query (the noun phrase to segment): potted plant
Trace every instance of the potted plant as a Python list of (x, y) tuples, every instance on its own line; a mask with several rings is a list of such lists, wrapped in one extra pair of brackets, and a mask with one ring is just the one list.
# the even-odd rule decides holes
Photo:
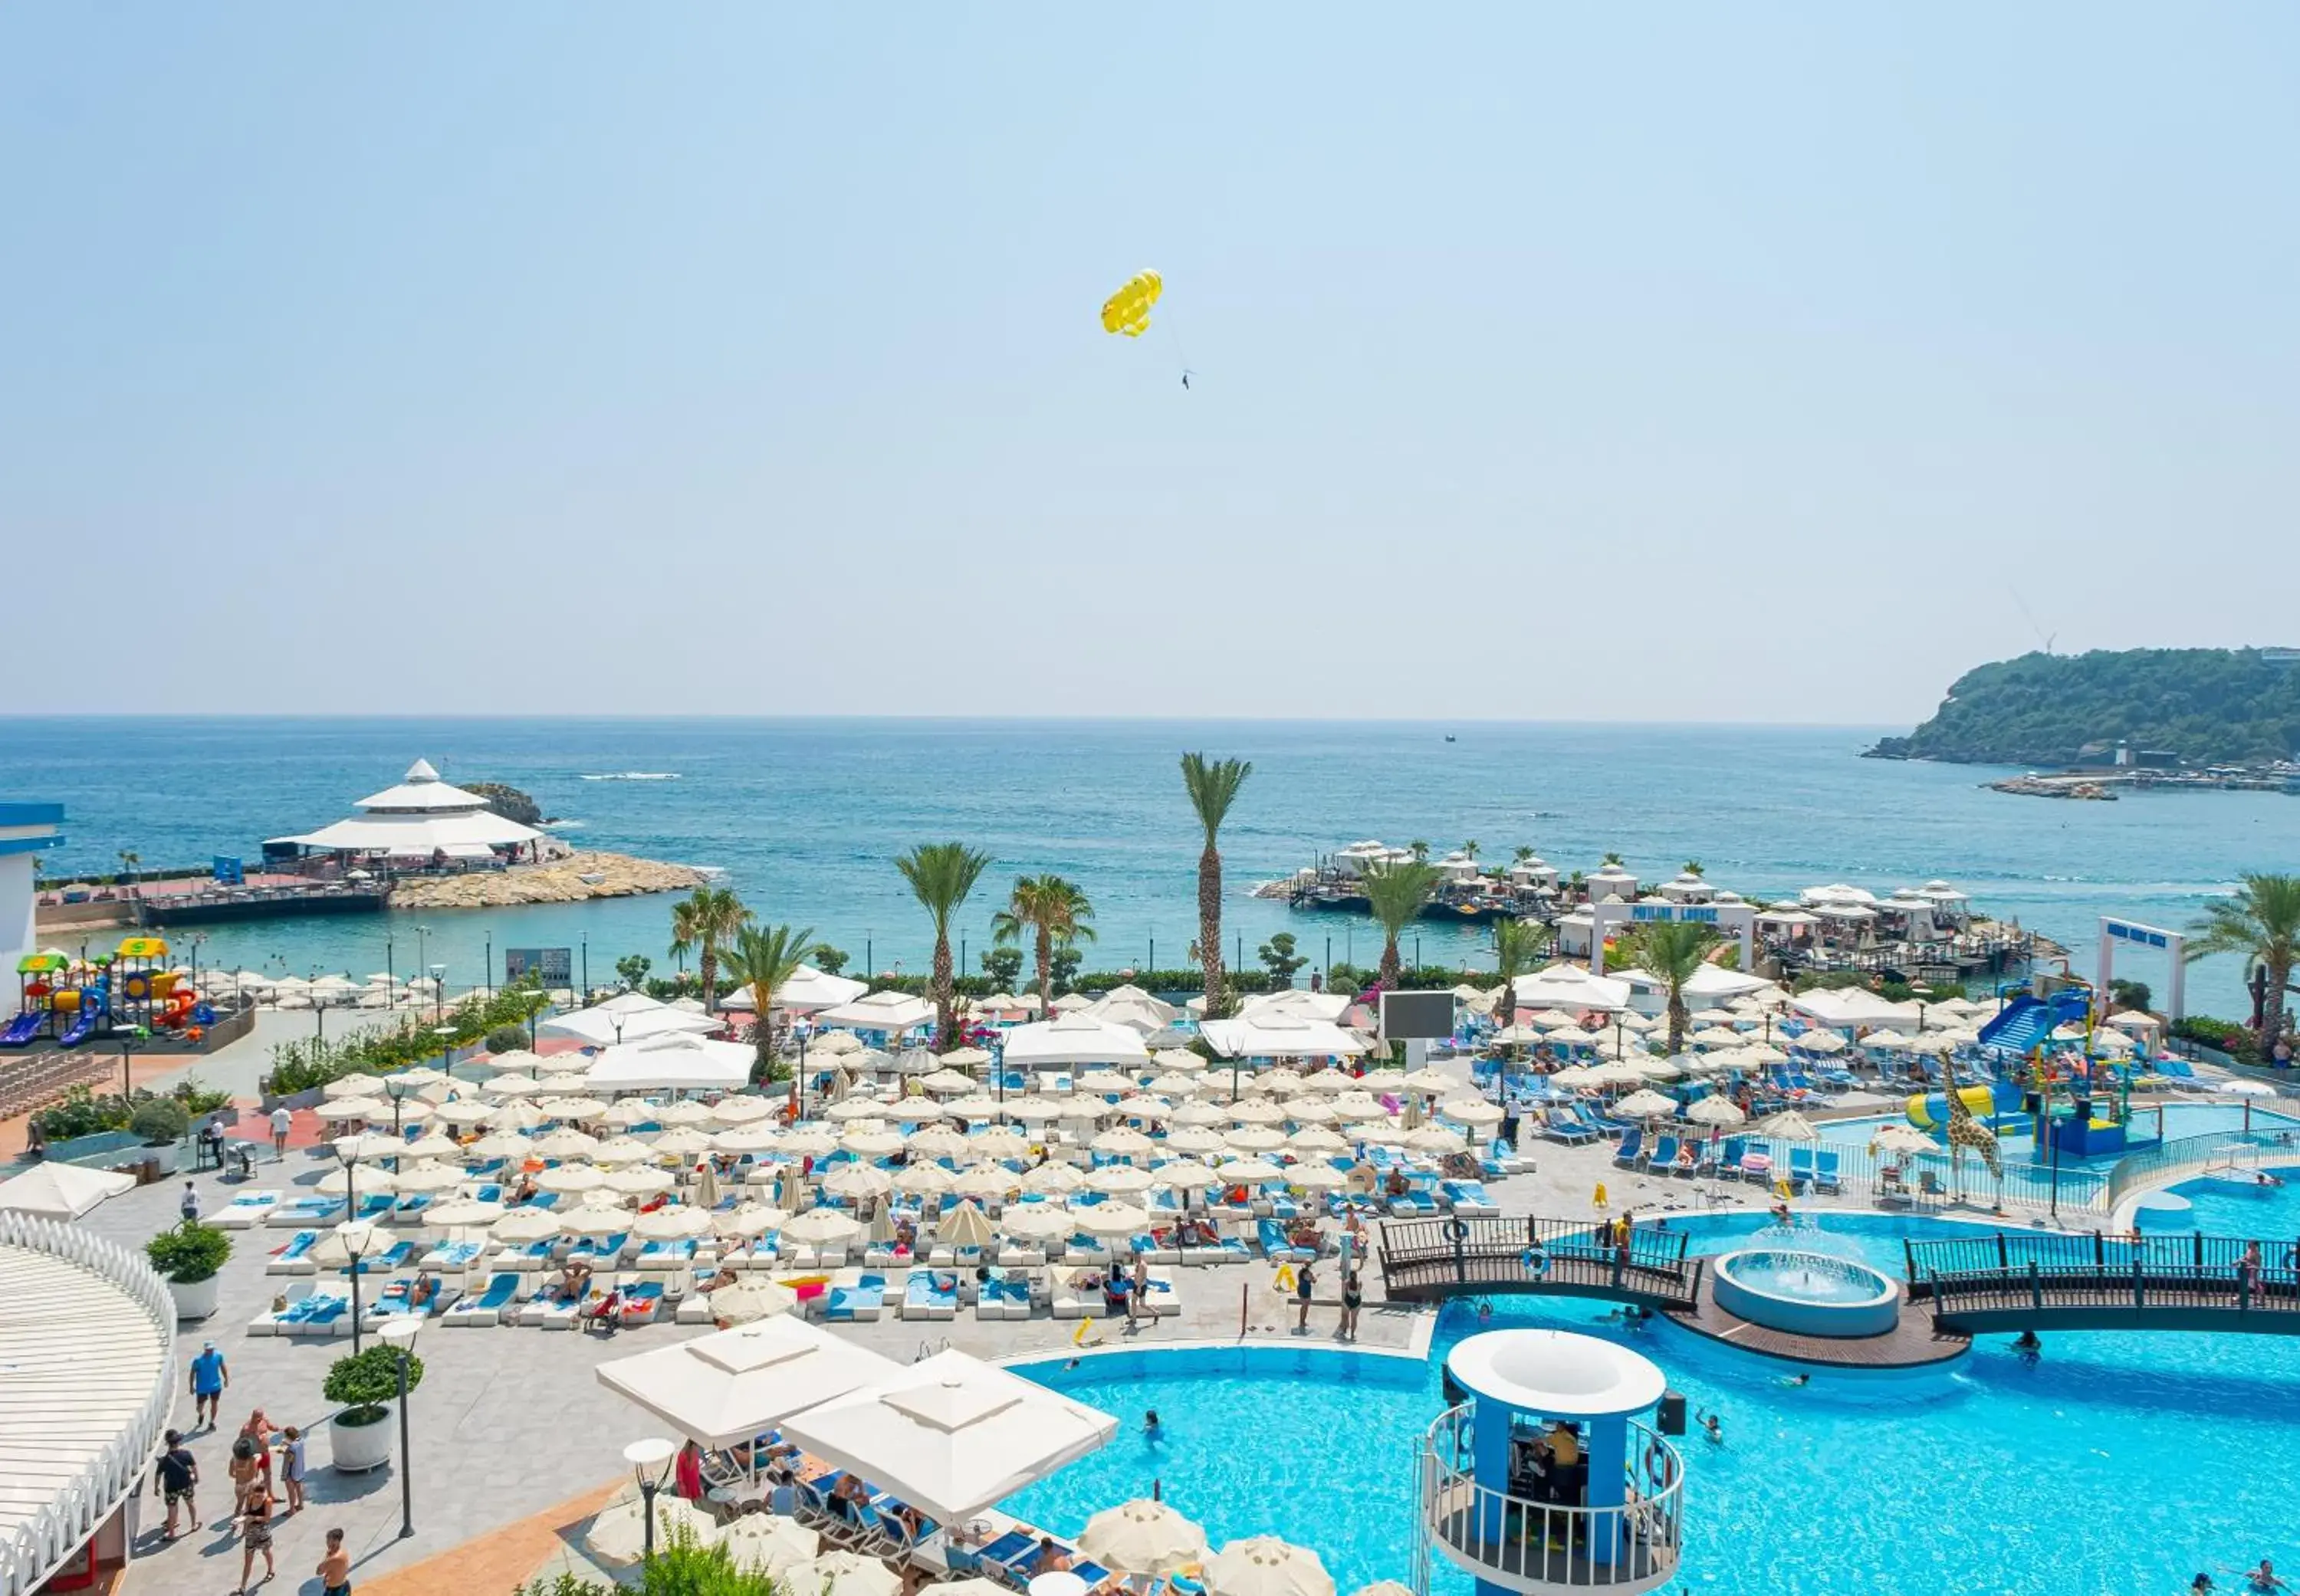
[(420, 1383), (424, 1369), (421, 1359), (380, 1342), (336, 1361), (330, 1367), (322, 1388), (325, 1398), (339, 1407), (330, 1424), (330, 1443), (334, 1467), (342, 1472), (365, 1472), (389, 1461), (391, 1451), (391, 1405), (399, 1397), (402, 1358), (406, 1358), (406, 1388), (412, 1392)]
[(137, 1103), (129, 1118), (129, 1128), (144, 1142), (146, 1160), (154, 1163), (162, 1174), (173, 1173), (178, 1166), (178, 1149), (189, 1129), (190, 1115), (183, 1103), (171, 1097), (150, 1097)]
[(147, 1259), (166, 1282), (180, 1319), (202, 1319), (212, 1314), (217, 1305), (217, 1276), (232, 1251), (231, 1238), (218, 1227), (188, 1219), (173, 1228), (161, 1232), (146, 1243)]

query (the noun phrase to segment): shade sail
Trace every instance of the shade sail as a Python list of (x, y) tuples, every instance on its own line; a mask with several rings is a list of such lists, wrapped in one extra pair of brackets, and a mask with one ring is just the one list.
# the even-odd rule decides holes
[(595, 1372), (601, 1383), (646, 1409), (689, 1439), (712, 1447), (748, 1441), (804, 1409), (869, 1385), (886, 1383), (909, 1373), (908, 1367), (800, 1320), (778, 1317), (600, 1365)]
[(1310, 1018), (1295, 1012), (1273, 1009), (1229, 1019), (1204, 1021), (1200, 1032), (1217, 1053), (1227, 1058), (1305, 1058), (1361, 1055), (1369, 1049), (1364, 1038), (1329, 1020)]
[(712, 1041), (688, 1034), (668, 1034), (603, 1050), (594, 1060), (586, 1076), (587, 1088), (595, 1092), (638, 1092), (656, 1090), (737, 1089), (747, 1084), (756, 1052), (750, 1044)]
[[(811, 1013), (852, 1002), (863, 996), (869, 989), (866, 982), (837, 976), (812, 967), (804, 968), (775, 990), (773, 1007), (795, 1013)], [(727, 1010), (746, 1011), (755, 1009), (755, 1000), (750, 985), (746, 985), (724, 995), (719, 1006)]]
[(782, 1421), (784, 1439), (819, 1457), (850, 1469), (937, 1520), (960, 1521), (1108, 1443), (1117, 1430), (1116, 1418), (961, 1352), (946, 1350), (900, 1371), (896, 1377), (839, 1397)]
[(57, 1219), (76, 1219), (104, 1201), (135, 1188), (134, 1176), (48, 1162), (0, 1184), (0, 1209), (11, 1209)]
[(898, 1034), (932, 1022), (938, 1018), (934, 1005), (924, 999), (890, 989), (820, 1010), (814, 1017), (818, 1025)]

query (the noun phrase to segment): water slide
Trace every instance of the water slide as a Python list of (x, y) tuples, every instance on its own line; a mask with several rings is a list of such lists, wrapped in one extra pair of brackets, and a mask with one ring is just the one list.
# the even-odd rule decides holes
[(0, 1046), (14, 1047), (27, 1045), (37, 1034), (45, 1017), (43, 1013), (37, 1011), (24, 1011), (15, 1016), (4, 1030), (0, 1030)]
[[(1993, 1128), (1998, 1128), (2003, 1118), (2018, 1116), (2025, 1104), (2021, 1088), (2005, 1081), (1960, 1087), (1958, 1096), (1976, 1118)], [(1909, 1097), (1904, 1104), (1907, 1119), (1917, 1128), (1929, 1132), (1946, 1126), (1949, 1115), (1945, 1093), (1936, 1093)]]
[(2073, 989), (2058, 993), (2049, 1002), (2025, 994), (2011, 999), (2004, 1008), (1979, 1030), (1979, 1041), (1982, 1045), (2004, 1048), (2024, 1053), (2044, 1043), (2059, 1025), (2083, 1022), (2089, 1010), (2089, 993)]

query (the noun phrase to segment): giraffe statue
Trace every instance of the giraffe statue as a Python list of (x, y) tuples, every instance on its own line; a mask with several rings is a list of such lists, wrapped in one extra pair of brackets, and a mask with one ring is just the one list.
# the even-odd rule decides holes
[(1948, 1117), (1946, 1138), (1961, 1197), (1961, 1168), (1962, 1153), (1968, 1149), (1977, 1151), (1993, 1176), (2001, 1184), (2002, 1169), (1998, 1141), (1994, 1133), (1979, 1123), (1959, 1094), (1959, 1086), (1951, 1056), (1944, 1052), (1940, 1059)]

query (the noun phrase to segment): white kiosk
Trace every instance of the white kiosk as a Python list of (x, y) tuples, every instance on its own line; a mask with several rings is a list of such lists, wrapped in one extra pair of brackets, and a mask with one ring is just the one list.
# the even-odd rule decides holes
[(1681, 902), (1653, 899), (1627, 902), (1609, 899), (1586, 906), (1592, 923), (1589, 958), (1592, 974), (1604, 973), (1604, 945), (1613, 926), (1662, 921), (1695, 922), (1710, 926), (1721, 933), (1738, 935), (1741, 968), (1754, 970), (1755, 960), (1755, 910), (1745, 902), (1702, 903)]
[(37, 855), (62, 846), (63, 806), (57, 803), (0, 802), (0, 971), (13, 972), (19, 960), (36, 950), (35, 888)]

